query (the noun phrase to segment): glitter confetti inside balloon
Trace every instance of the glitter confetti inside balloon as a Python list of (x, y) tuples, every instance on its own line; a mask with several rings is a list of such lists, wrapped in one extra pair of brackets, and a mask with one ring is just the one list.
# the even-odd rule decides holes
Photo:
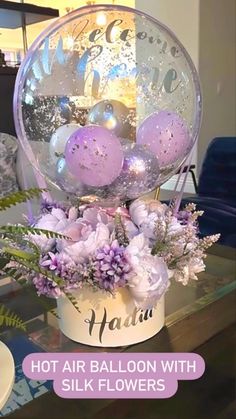
[(128, 137), (131, 127), (129, 120), (129, 110), (124, 104), (119, 101), (115, 100), (104, 100), (99, 102), (94, 106), (90, 110), (87, 120), (89, 124), (96, 124), (104, 127), (110, 130), (120, 137)]
[(155, 188), (159, 174), (159, 167), (158, 160), (154, 154), (149, 150), (145, 149), (142, 145), (135, 144), (130, 146), (126, 146), (124, 152), (124, 161), (122, 169), (120, 175), (112, 185), (113, 189), (113, 193), (118, 196), (122, 194), (127, 199), (133, 199), (139, 196), (147, 193)]
[(65, 153), (65, 159), (68, 166), (68, 170), (82, 182), (86, 185), (93, 186), (101, 186), (110, 185), (119, 175), (121, 171), (123, 162), (123, 153), (120, 141), (113, 133), (105, 128), (93, 125), (79, 128), (77, 131), (72, 134), (67, 143)]
[(164, 111), (156, 112), (149, 116), (141, 125), (137, 134), (137, 143), (148, 147), (157, 157), (159, 161), (160, 168), (164, 168), (174, 163), (180, 159), (183, 159), (188, 153), (192, 145), (191, 142), (189, 131), (185, 122), (181, 117), (174, 112), (168, 111)]
[(78, 130), (79, 126), (78, 124), (65, 124), (58, 128), (53, 134), (50, 141), (49, 146), (50, 155), (53, 161), (57, 161), (60, 156), (61, 158), (64, 154), (66, 144), (68, 140), (72, 133)]

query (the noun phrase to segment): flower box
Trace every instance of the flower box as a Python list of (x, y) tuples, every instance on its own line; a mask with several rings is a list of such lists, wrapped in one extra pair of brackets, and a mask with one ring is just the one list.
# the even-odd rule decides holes
[(66, 296), (60, 296), (57, 301), (59, 320), (59, 325), (62, 332), (70, 339), (83, 344), (100, 347), (116, 347), (125, 346), (141, 342), (152, 337), (161, 330), (164, 325), (165, 316), (164, 313), (164, 296), (160, 298), (155, 307), (145, 309), (141, 309), (136, 306), (130, 292), (125, 288), (121, 288), (117, 290), (114, 296), (104, 291), (95, 291), (90, 287), (83, 287), (83, 289), (74, 291), (73, 295), (77, 300), (80, 314)]

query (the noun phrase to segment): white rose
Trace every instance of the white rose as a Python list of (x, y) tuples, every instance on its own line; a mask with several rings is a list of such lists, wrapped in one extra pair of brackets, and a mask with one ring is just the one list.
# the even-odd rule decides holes
[(136, 200), (130, 205), (129, 210), (129, 211), (131, 218), (131, 219), (138, 227), (144, 222), (148, 215), (148, 211), (145, 202), (140, 200)]
[(134, 300), (136, 305), (142, 309), (153, 308), (164, 293), (165, 293), (169, 286), (169, 278), (167, 266), (163, 260), (155, 256), (147, 255), (140, 259), (140, 264), (136, 268), (136, 276), (132, 277), (129, 281), (130, 292)]

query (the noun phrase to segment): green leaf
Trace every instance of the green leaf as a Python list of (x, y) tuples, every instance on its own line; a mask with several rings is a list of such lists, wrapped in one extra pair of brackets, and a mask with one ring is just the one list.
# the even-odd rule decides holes
[[(38, 273), (51, 280), (57, 284), (57, 285), (62, 291), (73, 305), (78, 312), (80, 313), (79, 307), (78, 307), (76, 298), (70, 293), (66, 291), (64, 289), (67, 284), (65, 280), (62, 278), (56, 275), (52, 272), (48, 270), (43, 268), (39, 265), (37, 265), (30, 261), (18, 258), (17, 256), (13, 256), (12, 259), (18, 263), (19, 263), (19, 265), (24, 267), (28, 269), (29, 273), (33, 272)], [(24, 286), (27, 282), (28, 283), (27, 279), (24, 278), (19, 271), (19, 269), (11, 268), (7, 268), (3, 270), (8, 274), (8, 275), (14, 279), (19, 283)]]
[[(32, 250), (33, 251), (28, 253), (31, 255), (30, 259), (39, 260), (41, 254), (40, 251), (39, 247), (34, 243), (21, 237), (15, 235), (14, 237), (8, 237), (0, 238), (0, 244), (2, 244), (2, 248), (1, 251), (3, 252), (6, 246), (10, 248), (22, 250), (22, 248), (26, 251), (27, 248)], [(10, 255), (4, 255), (9, 261)], [(1, 263), (0, 265), (0, 270), (1, 268)]]
[(74, 298), (72, 294), (64, 290), (64, 288), (67, 284), (65, 280), (46, 269), (42, 268), (40, 265), (36, 265), (32, 262), (20, 259), (21, 258), (14, 257), (15, 262), (16, 261), (21, 265), (29, 269), (30, 272), (33, 271), (41, 274), (47, 278), (50, 279), (57, 284), (60, 289), (64, 292), (67, 297), (71, 302), (78, 312), (80, 312), (77, 304), (77, 300)]
[(66, 296), (75, 308), (79, 314), (80, 313), (82, 312), (80, 311), (77, 303), (77, 299), (70, 293), (65, 291), (66, 290), (63, 290)]
[(2, 250), (2, 252), (11, 256), (16, 257), (22, 259), (32, 261), (30, 260), (35, 260), (35, 255), (31, 253), (15, 248), (11, 247), (3, 247)]
[(17, 314), (16, 314), (2, 304), (0, 304), (0, 327), (4, 325), (10, 327), (12, 327), (20, 329), (23, 331), (26, 331), (26, 327), (24, 323)]
[(36, 197), (40, 197), (41, 193), (47, 191), (46, 189), (32, 188), (24, 191), (19, 191), (2, 198), (0, 198), (0, 211), (1, 211), (16, 205), (19, 203), (25, 202), (31, 199)]
[(12, 225), (8, 225), (6, 226), (1, 226), (0, 229), (0, 234), (11, 235), (15, 236), (18, 235), (24, 236), (29, 234), (34, 235), (39, 235), (43, 234), (48, 238), (52, 238), (63, 239), (72, 240), (68, 237), (62, 234), (47, 230), (32, 227), (22, 226), (16, 225), (18, 226)]
[(115, 230), (116, 238), (119, 244), (119, 245), (126, 246), (129, 244), (129, 241), (124, 224), (123, 225), (121, 214), (120, 214), (117, 212), (115, 216)]
[(19, 263), (19, 265), (23, 266), (29, 270), (30, 272), (34, 271), (33, 272), (41, 274), (47, 278), (50, 279), (56, 283), (62, 290), (66, 283), (64, 279), (54, 274), (50, 271), (44, 268), (43, 268), (39, 265), (27, 260), (21, 259), (16, 256), (13, 256), (13, 260)]

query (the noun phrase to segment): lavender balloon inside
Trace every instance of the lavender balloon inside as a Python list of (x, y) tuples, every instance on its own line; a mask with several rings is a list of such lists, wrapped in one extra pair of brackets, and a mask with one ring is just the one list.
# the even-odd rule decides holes
[(123, 153), (120, 141), (112, 132), (102, 127), (93, 125), (80, 128), (71, 135), (66, 145), (65, 154), (65, 159), (69, 171), (83, 183), (89, 186), (101, 186), (110, 185), (120, 174), (123, 162)]
[(137, 143), (144, 145), (154, 153), (158, 159), (161, 168), (165, 168), (172, 164), (175, 164), (179, 159), (183, 159), (188, 153), (192, 147), (189, 131), (185, 122), (179, 115), (174, 112), (168, 111), (161, 111), (152, 114), (142, 123), (137, 133)]

